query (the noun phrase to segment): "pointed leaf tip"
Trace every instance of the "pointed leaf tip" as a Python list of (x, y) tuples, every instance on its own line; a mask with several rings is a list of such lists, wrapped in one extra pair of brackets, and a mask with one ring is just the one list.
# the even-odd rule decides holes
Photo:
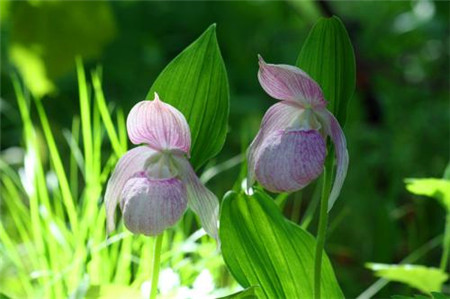
[(212, 23), (201, 35), (199, 39), (200, 39), (204, 36), (208, 35), (212, 35), (216, 37), (216, 27), (217, 27), (216, 23)]
[(229, 91), (227, 75), (225, 67), (217, 40), (215, 30), (216, 25), (212, 24), (192, 43), (168, 64), (155, 81), (146, 98), (150, 99), (157, 90), (164, 102), (178, 109), (186, 118), (190, 128), (192, 140), (191, 155), (191, 163), (196, 170), (221, 150), (225, 141), (229, 110)]
[(328, 102), (328, 109), (335, 115), (342, 127), (345, 123), (347, 106), (349, 101), (352, 96), (355, 89), (356, 79), (356, 69), (354, 51), (349, 36), (345, 27), (341, 20), (338, 17), (334, 16), (330, 18), (320, 18), (311, 30), (300, 51), (296, 64), (299, 67), (311, 76), (321, 87), (325, 98)]

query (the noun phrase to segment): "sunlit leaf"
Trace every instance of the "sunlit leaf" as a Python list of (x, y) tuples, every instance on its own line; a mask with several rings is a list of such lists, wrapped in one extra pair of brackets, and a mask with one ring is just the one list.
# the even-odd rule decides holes
[(448, 279), (448, 275), (441, 270), (436, 268), (432, 268), (418, 265), (394, 265), (374, 263), (370, 263), (365, 266), (374, 271), (376, 276), (392, 281), (404, 283), (425, 293), (430, 293), (433, 291), (440, 291), (444, 282)]
[(303, 45), (297, 60), (297, 66), (305, 71), (320, 84), (326, 99), (329, 103), (328, 108), (337, 118), (342, 126), (344, 125), (346, 118), (347, 105), (354, 92), (356, 79), (355, 74), (355, 60), (353, 48), (346, 30), (340, 19), (335, 16), (331, 18), (321, 18), (312, 29)]
[(435, 178), (427, 178), (417, 179), (411, 178), (409, 179), (405, 179), (406, 189), (410, 192), (417, 195), (421, 195), (435, 198), (450, 212), (450, 180), (441, 179)]
[(227, 75), (216, 37), (215, 24), (209, 27), (204, 33), (173, 60), (162, 72), (152, 86), (147, 96), (147, 100), (152, 100), (156, 91), (163, 101), (172, 105), (184, 114), (190, 126), (192, 142), (191, 153), (191, 163), (197, 169), (220, 151), (224, 144), (227, 131), (227, 123), (229, 111), (229, 91)]
[[(243, 287), (261, 286), (255, 290), (259, 298), (313, 298), (313, 275), (315, 240), (310, 234), (292, 222), (285, 219), (281, 212), (270, 197), (257, 190), (252, 196), (230, 192), (224, 198), (221, 214), (220, 236), (222, 243), (222, 251), (225, 262), (232, 274)], [(344, 298), (336, 280), (333, 270), (328, 258), (324, 255), (323, 259), (321, 291), (324, 298)]]

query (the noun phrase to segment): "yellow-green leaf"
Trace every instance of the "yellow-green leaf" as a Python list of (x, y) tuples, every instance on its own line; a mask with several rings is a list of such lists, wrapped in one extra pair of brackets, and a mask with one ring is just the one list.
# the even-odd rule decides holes
[(448, 275), (440, 269), (416, 265), (394, 265), (374, 263), (370, 263), (365, 266), (374, 271), (376, 276), (392, 281), (400, 282), (408, 285), (414, 288), (416, 288), (425, 293), (430, 293), (433, 291), (440, 291), (444, 282), (448, 279)]
[(431, 197), (437, 199), (450, 213), (450, 180), (441, 179), (435, 178), (423, 178), (419, 179), (413, 178), (408, 178), (410, 179), (405, 179), (406, 189), (410, 192), (417, 195), (421, 195)]

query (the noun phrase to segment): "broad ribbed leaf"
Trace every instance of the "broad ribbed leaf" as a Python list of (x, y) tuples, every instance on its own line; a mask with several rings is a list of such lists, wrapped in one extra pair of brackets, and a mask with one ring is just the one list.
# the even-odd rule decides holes
[(344, 126), (346, 115), (347, 105), (354, 92), (355, 86), (355, 60), (353, 48), (346, 30), (340, 19), (335, 16), (331, 18), (321, 18), (315, 25), (310, 32), (302, 48), (297, 60), (296, 64), (318, 82), (324, 93), (325, 99), (329, 102), (328, 108), (337, 118), (342, 127)]
[(226, 71), (217, 41), (215, 30), (215, 24), (213, 24), (195, 41), (169, 63), (156, 80), (150, 90), (146, 98), (152, 100), (156, 91), (163, 101), (172, 105), (184, 114), (190, 126), (192, 141), (190, 163), (197, 169), (220, 151), (224, 144), (227, 130), (227, 123), (229, 111), (229, 89)]
[(449, 213), (450, 211), (450, 180), (434, 178), (423, 178), (419, 179), (409, 178), (410, 179), (405, 179), (406, 189), (410, 192), (417, 195), (421, 195), (435, 198), (445, 207)]
[(375, 275), (391, 281), (401, 282), (418, 289), (423, 292), (430, 293), (433, 291), (440, 291), (442, 288), (442, 284), (448, 279), (448, 275), (440, 269), (427, 267), (418, 265), (393, 265), (373, 263), (370, 263), (365, 266), (374, 271)]
[[(224, 259), (231, 273), (243, 287), (261, 286), (255, 290), (259, 298), (313, 298), (313, 276), (315, 240), (310, 234), (292, 222), (285, 219), (279, 209), (270, 197), (259, 191), (255, 191), (252, 196), (230, 192), (225, 196), (222, 207), (220, 223), (220, 238), (222, 242), (222, 251)], [(321, 290), (324, 298), (344, 298), (336, 280), (333, 270), (328, 258), (324, 255), (323, 261)]]

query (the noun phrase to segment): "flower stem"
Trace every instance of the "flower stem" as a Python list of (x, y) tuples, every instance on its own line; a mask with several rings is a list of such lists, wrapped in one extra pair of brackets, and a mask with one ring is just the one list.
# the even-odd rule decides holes
[(315, 250), (314, 271), (314, 299), (320, 299), (321, 295), (321, 281), (322, 259), (326, 236), (326, 232), (328, 221), (328, 208), (329, 186), (329, 182), (331, 177), (332, 169), (332, 165), (333, 159), (327, 159), (327, 162), (330, 161), (332, 162), (326, 163), (323, 174), (322, 191), (320, 205), (319, 227), (318, 228), (316, 244)]
[(446, 219), (445, 224), (444, 234), (443, 247), (443, 251), (440, 264), (440, 269), (445, 272), (448, 264), (448, 261), (450, 253), (450, 211), (447, 211)]
[(160, 268), (160, 263), (161, 249), (163, 237), (164, 232), (157, 236), (155, 241), (154, 248), (152, 266), (152, 273), (151, 284), (150, 299), (155, 299), (157, 294), (157, 289), (159, 276)]

